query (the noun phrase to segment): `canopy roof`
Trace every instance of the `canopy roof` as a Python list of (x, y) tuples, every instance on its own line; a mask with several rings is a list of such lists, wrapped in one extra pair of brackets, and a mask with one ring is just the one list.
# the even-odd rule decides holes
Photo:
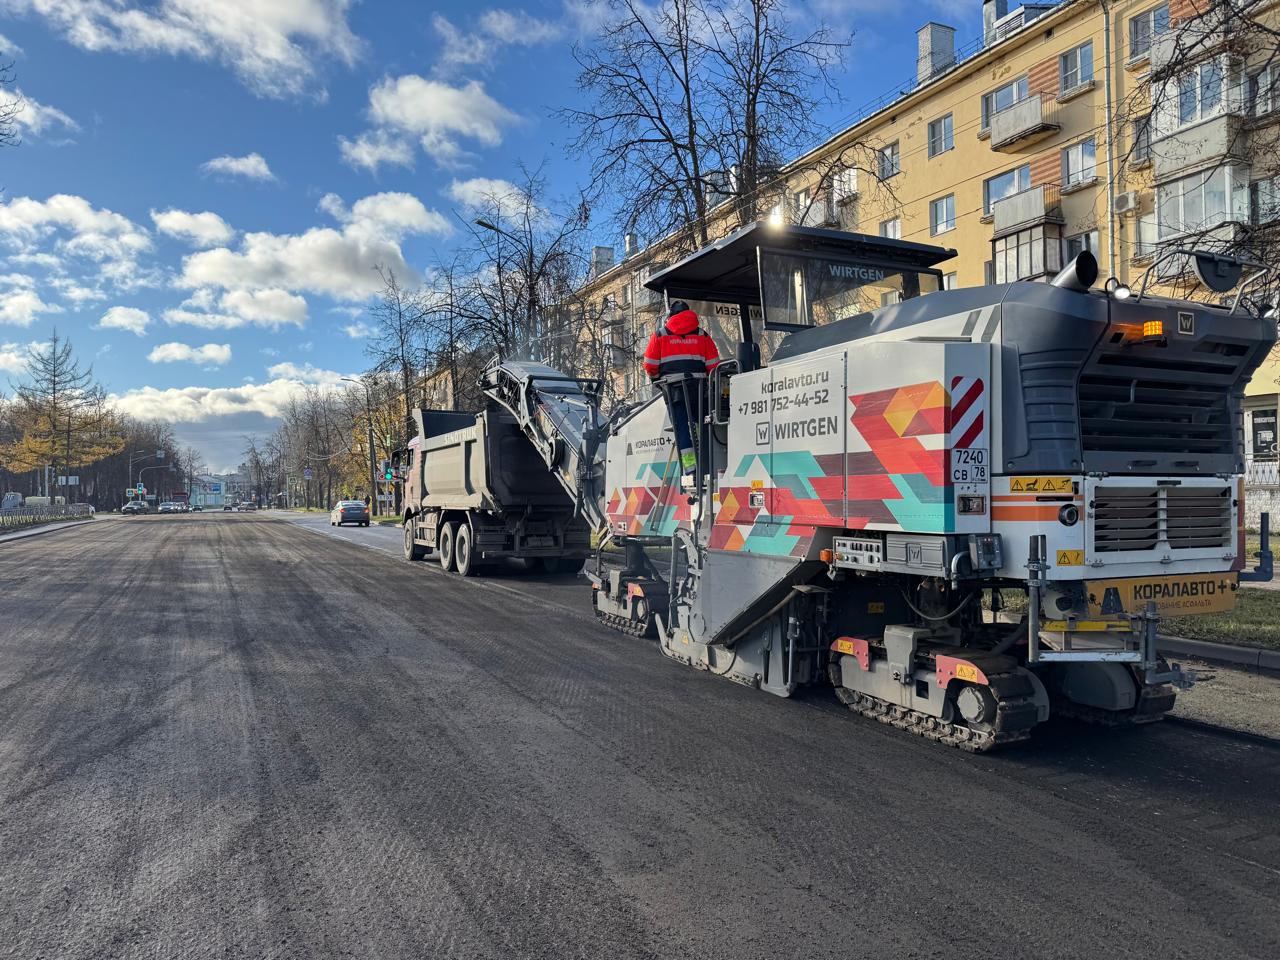
[(756, 250), (763, 248), (792, 253), (888, 265), (911, 271), (925, 270), (957, 255), (953, 249), (876, 236), (791, 225), (774, 226), (764, 222), (753, 222), (655, 274), (645, 281), (645, 286), (674, 298), (754, 305), (761, 304)]

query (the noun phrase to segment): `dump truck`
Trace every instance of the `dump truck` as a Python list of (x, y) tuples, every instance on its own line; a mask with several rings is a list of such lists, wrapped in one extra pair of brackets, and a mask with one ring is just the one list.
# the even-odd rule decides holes
[(1097, 260), (1083, 252), (1047, 283), (1019, 282), (947, 291), (939, 268), (955, 251), (919, 243), (811, 228), (750, 224), (650, 277), (645, 284), (665, 301), (686, 300), (706, 318), (732, 317), (723, 360), (709, 376), (660, 384), (664, 393), (683, 389), (698, 460), (693, 478), (683, 477), (662, 392), (605, 417), (548, 367), (494, 360), (480, 383), (492, 406), (510, 414), (543, 468), (600, 535), (589, 573), (592, 606), (600, 620), (629, 634), (656, 635), (659, 651), (672, 659), (781, 698), (822, 683), (855, 713), (975, 754), (1025, 740), (1053, 714), (1111, 726), (1143, 724), (1163, 717), (1190, 678), (1159, 654), (1160, 617), (1218, 612), (1233, 607), (1241, 580), (1272, 577), (1266, 530), (1258, 570), (1244, 572), (1242, 389), (1276, 340), (1276, 323), (1241, 294), (1266, 268), (1201, 251), (1176, 250), (1180, 264), (1161, 254), (1158, 277), (1192, 271), (1214, 292), (1239, 291), (1218, 305), (1159, 297), (1110, 281), (1099, 289)]
[[(403, 484), (402, 519), (405, 557), (417, 561), (433, 551), (444, 570), (471, 577), (490, 562), (506, 559), (528, 560), (551, 573), (579, 569), (590, 555), (590, 528), (574, 509), (574, 502), (548, 470), (509, 412), (492, 405), (480, 413), (418, 409), (414, 413), (418, 434), (394, 459), (394, 469)], [(573, 382), (579, 391), (591, 387), (591, 381)]]

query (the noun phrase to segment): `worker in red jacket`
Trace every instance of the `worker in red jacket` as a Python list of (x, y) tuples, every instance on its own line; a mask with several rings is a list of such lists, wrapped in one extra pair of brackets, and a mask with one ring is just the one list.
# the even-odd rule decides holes
[(701, 383), (720, 361), (719, 353), (712, 337), (701, 330), (697, 313), (681, 300), (670, 304), (669, 316), (665, 324), (651, 335), (644, 357), (644, 372), (664, 391), (680, 455), (682, 472), (687, 478), (694, 475), (697, 465), (691, 420), (700, 415), (701, 397), (704, 391)]

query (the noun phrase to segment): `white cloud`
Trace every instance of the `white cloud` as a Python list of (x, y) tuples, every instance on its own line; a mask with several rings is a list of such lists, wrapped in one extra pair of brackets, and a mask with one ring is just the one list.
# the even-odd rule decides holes
[(411, 144), (402, 138), (389, 134), (385, 131), (377, 130), (361, 134), (353, 141), (341, 135), (338, 139), (340, 155), (343, 162), (354, 168), (363, 168), (374, 174), (381, 165), (401, 166), (412, 166), (413, 158), (413, 149)]
[(78, 196), (57, 193), (44, 202), (21, 196), (0, 204), (0, 240), (19, 256), (31, 263), (53, 255), (39, 247), (51, 239), (56, 266), (69, 257), (84, 258), (97, 264), (99, 277), (128, 290), (150, 280), (138, 275), (137, 260), (141, 253), (150, 249), (151, 239), (147, 231), (124, 216), (104, 208), (95, 208), (86, 200)]
[(304, 326), (307, 316), (307, 303), (304, 298), (279, 289), (258, 289), (254, 290), (231, 290), (222, 296), (220, 302), (221, 308), (252, 323), (274, 327), (285, 325)]
[(14, 123), (24, 135), (37, 137), (60, 128), (65, 134), (80, 130), (79, 124), (64, 112), (56, 107), (43, 104), (15, 87), (12, 92), (14, 98), (21, 101), (22, 108), (14, 119)]
[(410, 137), (417, 139), (424, 150), (441, 165), (456, 164), (465, 156), (463, 142), (468, 141), (483, 147), (494, 147), (502, 142), (503, 130), (517, 121), (518, 117), (491, 97), (480, 82), (474, 80), (459, 86), (411, 74), (393, 78), (385, 78), (370, 90), (368, 115), (375, 128), (374, 133), (362, 135), (364, 139), (381, 137), (388, 141)]
[(0, 343), (0, 371), (17, 374), (25, 370), (28, 354), (28, 348), (18, 343)]
[(501, 46), (535, 46), (560, 38), (564, 32), (560, 25), (534, 17), (522, 10), (489, 10), (481, 15), (474, 30), (470, 32), (462, 31), (442, 15), (433, 17), (432, 25), (445, 43), (439, 64), (444, 67), (492, 65)]
[(7, 57), (20, 56), (23, 52), (23, 48), (5, 35), (0, 34), (0, 53)]
[(113, 306), (105, 312), (97, 325), (99, 329), (118, 329), (131, 332), (138, 336), (144, 336), (151, 319), (146, 311), (136, 308), (120, 306)]
[(346, 19), (351, 0), (157, 0), (146, 4), (133, 0), (7, 0), (7, 12), (41, 16), (72, 44), (84, 50), (166, 54), (220, 62), (230, 67), (256, 94), (273, 97), (294, 96), (317, 88), (315, 59), (320, 56), (331, 57), (351, 66), (363, 46), (350, 29)]
[(63, 308), (57, 305), (44, 302), (36, 292), (34, 278), (24, 274), (11, 273), (6, 275), (0, 275), (0, 324), (9, 324), (24, 327), (30, 326), (41, 314), (63, 312)]
[(274, 181), (275, 177), (264, 158), (259, 154), (254, 152), (242, 157), (235, 157), (228, 155), (217, 157), (205, 162), (200, 168), (204, 173), (229, 177), (242, 177), (263, 182)]
[(77, 308), (82, 304), (100, 301), (106, 298), (106, 294), (99, 289), (83, 285), (73, 279), (66, 277), (52, 277), (47, 279), (48, 284), (58, 291), (59, 295), (65, 299), (71, 301)]
[(365, 339), (373, 335), (375, 329), (364, 321), (360, 320), (341, 327), (342, 331), (347, 335), (353, 339)]
[(170, 342), (158, 345), (149, 353), (147, 359), (152, 363), (189, 362), (217, 365), (223, 365), (230, 362), (232, 354), (230, 345), (209, 343), (198, 347), (176, 342)]
[(194, 213), (173, 209), (159, 212), (152, 210), (150, 215), (158, 230), (164, 233), (187, 241), (198, 247), (208, 247), (229, 243), (236, 233), (218, 214), (209, 211)]
[(249, 383), (234, 387), (216, 387), (194, 386), (164, 389), (144, 387), (113, 395), (108, 399), (123, 412), (143, 420), (157, 420), (169, 423), (198, 423), (216, 419), (252, 414), (273, 418), (281, 416), (289, 402), (307, 389), (320, 385), (332, 385), (340, 382), (341, 374), (307, 365), (279, 364), (270, 368), (271, 380), (260, 384)]
[(348, 209), (334, 194), (323, 198), (321, 207), (341, 222), (341, 230), (315, 227), (297, 235), (258, 232), (245, 234), (238, 250), (223, 247), (188, 255), (178, 286), (190, 288), (214, 287), (229, 290), (259, 290), (268, 288), (328, 295), (340, 300), (361, 300), (381, 289), (375, 266), (383, 265), (411, 282), (417, 276), (404, 259), (399, 242), (408, 235), (449, 233), (449, 222), (438, 212), (426, 209), (418, 199), (406, 193), (380, 193), (363, 198)]
[(292, 362), (283, 362), (271, 365), (267, 369), (267, 374), (275, 380), (284, 379), (299, 381), (306, 383), (334, 386), (341, 381), (343, 375), (337, 372), (321, 369), (309, 363), (300, 366)]
[(528, 202), (528, 196), (521, 188), (504, 179), (476, 177), (465, 180), (453, 180), (446, 191), (449, 196), (467, 210), (473, 212), (497, 209), (500, 213), (510, 213), (523, 209)]

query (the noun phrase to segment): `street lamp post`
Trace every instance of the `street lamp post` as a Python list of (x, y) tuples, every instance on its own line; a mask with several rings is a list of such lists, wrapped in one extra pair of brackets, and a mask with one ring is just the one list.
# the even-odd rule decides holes
[(367, 439), (369, 458), (370, 498), (372, 497), (371, 514), (376, 515), (378, 511), (378, 498), (376, 478), (376, 459), (370, 393), (367, 381), (344, 377), (340, 380), (360, 385), (364, 389), (367, 424)]
[[(161, 450), (154, 453), (139, 451), (134, 451), (129, 460), (127, 473), (128, 475), (129, 486), (136, 487), (132, 467), (135, 462), (153, 457), (163, 458), (165, 452)], [(139, 470), (138, 477), (140, 482), (142, 470)]]
[(535, 276), (534, 251), (532, 240), (528, 243), (493, 223), (482, 219), (477, 219), (473, 222), (478, 226), (506, 237), (516, 244), (525, 248), (526, 258), (526, 277), (527, 291), (526, 314), (526, 328), (531, 339), (537, 339), (537, 286)]
[(171, 471), (175, 470), (174, 464), (157, 464), (140, 468), (138, 472), (138, 481), (140, 484), (143, 473), (144, 474), (147, 469), (167, 469)]

